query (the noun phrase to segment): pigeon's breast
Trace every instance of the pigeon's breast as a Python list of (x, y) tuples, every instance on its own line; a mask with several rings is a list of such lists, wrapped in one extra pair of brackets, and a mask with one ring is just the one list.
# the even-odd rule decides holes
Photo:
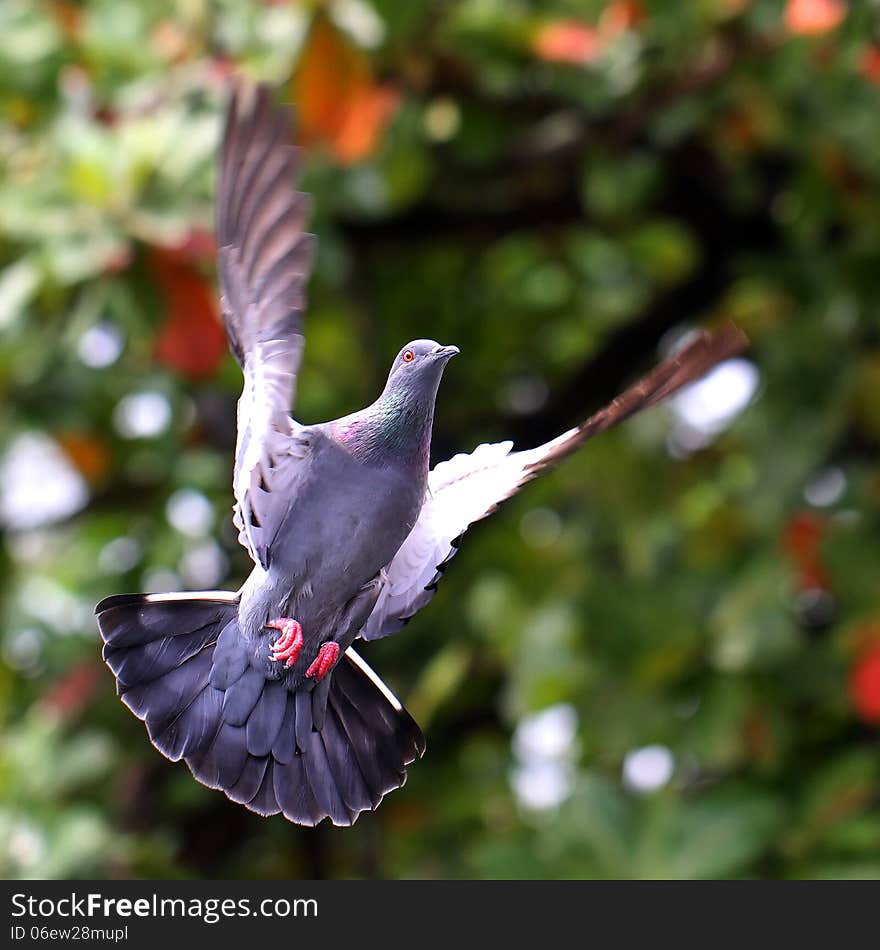
[(365, 584), (389, 563), (409, 533), (419, 514), (425, 493), (425, 476), (421, 471), (359, 460), (330, 439), (322, 439), (316, 449), (308, 477), (299, 486), (272, 546), (270, 571), (279, 579), (288, 580), (301, 612), (311, 606), (303, 601), (314, 601), (315, 610), (344, 605)]

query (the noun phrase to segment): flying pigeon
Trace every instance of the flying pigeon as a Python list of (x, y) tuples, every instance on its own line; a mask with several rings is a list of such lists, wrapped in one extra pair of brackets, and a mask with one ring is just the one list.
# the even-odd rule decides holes
[(310, 199), (293, 187), (300, 161), (287, 111), (274, 106), (269, 88), (241, 85), (234, 87), (228, 107), (220, 159), (216, 226), (223, 319), (231, 348), (243, 371), (234, 468), (234, 522), (255, 566), (240, 590), (111, 596), (96, 606), (105, 660), (115, 675), (120, 699), (145, 723), (151, 742), (172, 761), (184, 760), (196, 779), (264, 817), (281, 813), (295, 824), (314, 825), (329, 817), (334, 825), (347, 826), (406, 781), (407, 766), (424, 753), (425, 741), (417, 723), (351, 645), (392, 635), (429, 601), (465, 530), (593, 436), (666, 397), (745, 347), (745, 336), (730, 323), (714, 333), (703, 332), (587, 421), (536, 449), (513, 451), (511, 442), (484, 445), (428, 469), (435, 399), (445, 366), (458, 349), (421, 338), (405, 345), (394, 359), (383, 393), (368, 407), (330, 422), (304, 426), (290, 416), (304, 342), (305, 290), (313, 259), (315, 237), (306, 232)]

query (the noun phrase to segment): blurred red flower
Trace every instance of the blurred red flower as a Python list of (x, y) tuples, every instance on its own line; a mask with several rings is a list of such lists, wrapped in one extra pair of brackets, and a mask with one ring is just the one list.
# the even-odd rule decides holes
[(847, 6), (843, 0), (788, 0), (783, 16), (784, 24), (789, 33), (796, 35), (815, 35), (828, 32), (836, 28), (846, 16)]
[(857, 659), (850, 673), (850, 697), (858, 716), (864, 721), (870, 724), (880, 724), (880, 641)]
[(582, 65), (591, 62), (599, 55), (601, 47), (599, 31), (594, 27), (576, 20), (557, 20), (547, 23), (539, 28), (533, 39), (533, 48), (536, 55), (545, 61)]
[(624, 33), (637, 27), (645, 18), (645, 9), (639, 0), (613, 0), (603, 8), (596, 27), (577, 19), (560, 19), (547, 21), (537, 30), (532, 39), (532, 47), (535, 54), (544, 61), (581, 65), (587, 64), (595, 60), (607, 46)]

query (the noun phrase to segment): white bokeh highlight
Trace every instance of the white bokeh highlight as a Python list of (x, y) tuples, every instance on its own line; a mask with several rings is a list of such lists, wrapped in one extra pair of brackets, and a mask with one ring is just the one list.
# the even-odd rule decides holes
[(164, 394), (153, 390), (130, 394), (121, 399), (114, 410), (113, 421), (117, 432), (125, 438), (135, 439), (156, 437), (166, 431), (171, 424), (172, 414), (170, 402)]
[(675, 762), (672, 752), (664, 745), (654, 744), (631, 750), (625, 756), (622, 768), (622, 782), (627, 789), (638, 794), (648, 794), (664, 787), (670, 780), (674, 772)]
[(77, 349), (78, 355), (82, 363), (90, 368), (104, 368), (113, 364), (119, 359), (124, 347), (124, 338), (120, 330), (115, 324), (108, 322), (101, 322), (92, 326), (80, 337)]
[(183, 556), (178, 566), (181, 577), (188, 588), (196, 590), (203, 589), (215, 589), (219, 587), (225, 578), (228, 570), (228, 559), (220, 546), (213, 540), (205, 540), (191, 547)]
[(670, 450), (677, 455), (684, 455), (709, 445), (720, 433), (726, 429), (751, 401), (759, 385), (760, 375), (756, 366), (745, 358), (734, 358), (720, 363), (701, 379), (685, 387), (670, 398), (670, 405), (676, 420), (670, 439)]
[(840, 467), (830, 467), (816, 473), (807, 483), (804, 489), (805, 500), (814, 507), (829, 507), (837, 503), (842, 498), (847, 486), (846, 475)]
[(544, 811), (558, 807), (569, 797), (573, 788), (577, 751), (577, 713), (570, 704), (560, 703), (539, 712), (525, 715), (517, 725), (511, 742), (516, 763), (511, 775), (511, 785), (519, 805), (526, 811)]
[(143, 550), (141, 544), (134, 538), (127, 536), (120, 536), (106, 543), (99, 552), (97, 564), (100, 571), (106, 574), (120, 574), (125, 573), (137, 566), (143, 556)]
[(8, 529), (15, 531), (31, 530), (69, 517), (82, 509), (89, 501), (89, 491), (85, 480), (58, 444), (45, 433), (33, 431), (24, 433), (15, 438), (0, 462), (0, 522)]
[(205, 495), (195, 489), (185, 488), (172, 493), (166, 504), (166, 518), (173, 528), (183, 535), (194, 538), (200, 538), (205, 536), (209, 533), (215, 522), (215, 513), (213, 505)]

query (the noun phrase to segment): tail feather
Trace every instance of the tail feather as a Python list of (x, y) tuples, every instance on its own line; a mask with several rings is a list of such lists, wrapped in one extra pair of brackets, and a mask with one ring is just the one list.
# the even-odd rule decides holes
[(288, 693), (286, 697), (286, 705), (279, 730), (272, 744), (271, 753), (274, 759), (281, 765), (285, 765), (289, 763), (296, 753), (295, 718), (295, 698), (293, 694)]
[(302, 754), (296, 754), (288, 762), (282, 765), (276, 760), (273, 776), (276, 799), (281, 805), (285, 817), (297, 823), (309, 826), (317, 825), (326, 815), (317, 802), (305, 775), (305, 768)]
[(105, 659), (114, 671), (118, 682), (127, 688), (150, 683), (166, 675), (200, 653), (210, 643), (211, 627), (196, 630), (192, 633), (152, 640), (139, 647), (113, 648), (105, 651)]
[[(388, 764), (405, 772), (400, 763), (412, 761), (422, 756), (425, 750), (425, 741), (420, 729), (404, 708), (367, 664), (355, 653), (355, 663), (348, 667), (350, 675), (344, 674), (334, 678), (334, 684), (345, 696), (365, 726), (368, 737), (383, 738), (387, 741), (376, 744), (376, 753), (386, 756)], [(387, 701), (378, 703), (375, 698), (378, 689)]]
[(246, 728), (246, 744), (248, 752), (253, 756), (265, 757), (269, 755), (281, 730), (282, 722), (287, 710), (287, 689), (278, 681), (266, 683), (263, 689), (261, 701), (257, 703), (247, 721)]
[(279, 814), (282, 810), (275, 794), (274, 775), (276, 764), (272, 759), (267, 758), (268, 764), (259, 790), (247, 804), (248, 808), (265, 817)]
[(207, 683), (207, 677), (203, 677), (203, 684), (193, 699), (181, 712), (159, 731), (149, 729), (149, 720), (148, 729), (152, 743), (172, 761), (177, 761), (205, 747), (211, 743), (221, 724), (219, 713), (222, 701), (222, 694)]
[(359, 803), (366, 801), (372, 802), (372, 795), (361, 770), (356, 754), (345, 755), (344, 750), (350, 745), (337, 718), (331, 714), (325, 718), (325, 724), (320, 734), (322, 738), (330, 768), (335, 778), (340, 797), (348, 809), (356, 814)]
[(376, 717), (369, 717), (366, 711), (355, 705), (341, 689), (332, 694), (330, 703), (354, 752), (354, 759), (368, 787), (373, 793), (374, 808), (387, 792), (402, 785), (406, 777), (404, 763), (408, 758), (400, 755), (396, 749), (389, 746), (383, 720), (379, 719), (381, 728), (376, 725)]
[(123, 701), (146, 725), (152, 741), (157, 744), (158, 739), (180, 714), (187, 709), (207, 685), (210, 668), (210, 658), (209, 647), (205, 651), (158, 680), (129, 688), (117, 682), (117, 688)]
[(224, 791), (232, 800), (250, 807), (251, 802), (259, 791), (264, 779), (269, 762), (268, 757), (259, 757), (248, 756), (242, 773), (235, 785)]
[(220, 591), (200, 594), (122, 596), (109, 598), (97, 606), (98, 622), (104, 642), (104, 658), (116, 676), (119, 695), (134, 714), (145, 722), (151, 741), (168, 759), (185, 760), (195, 778), (261, 815), (283, 814), (291, 821), (312, 826), (328, 817), (337, 825), (352, 825), (361, 811), (375, 808), (386, 794), (406, 782), (406, 767), (424, 752), (424, 739), (416, 723), (362, 659), (350, 649), (332, 673), (325, 713), (316, 721), (311, 683), (291, 693), (283, 680), (267, 679), (264, 671), (251, 663), (251, 653), (237, 626), (237, 597)]
[(241, 776), (249, 756), (246, 744), (246, 727), (238, 726), (223, 722), (211, 742), (205, 749), (195, 752), (188, 758), (187, 763), (196, 779), (210, 788), (224, 790), (236, 785)]
[(357, 817), (357, 811), (350, 811), (343, 800), (337, 785), (336, 777), (331, 768), (321, 733), (311, 730), (306, 747), (302, 749), (302, 757), (305, 769), (305, 773), (315, 799), (319, 807), (328, 814), (335, 825), (351, 825)]
[(259, 670), (249, 666), (236, 682), (232, 683), (223, 693), (223, 719), (237, 725), (245, 725), (262, 697), (266, 683), (265, 675)]

